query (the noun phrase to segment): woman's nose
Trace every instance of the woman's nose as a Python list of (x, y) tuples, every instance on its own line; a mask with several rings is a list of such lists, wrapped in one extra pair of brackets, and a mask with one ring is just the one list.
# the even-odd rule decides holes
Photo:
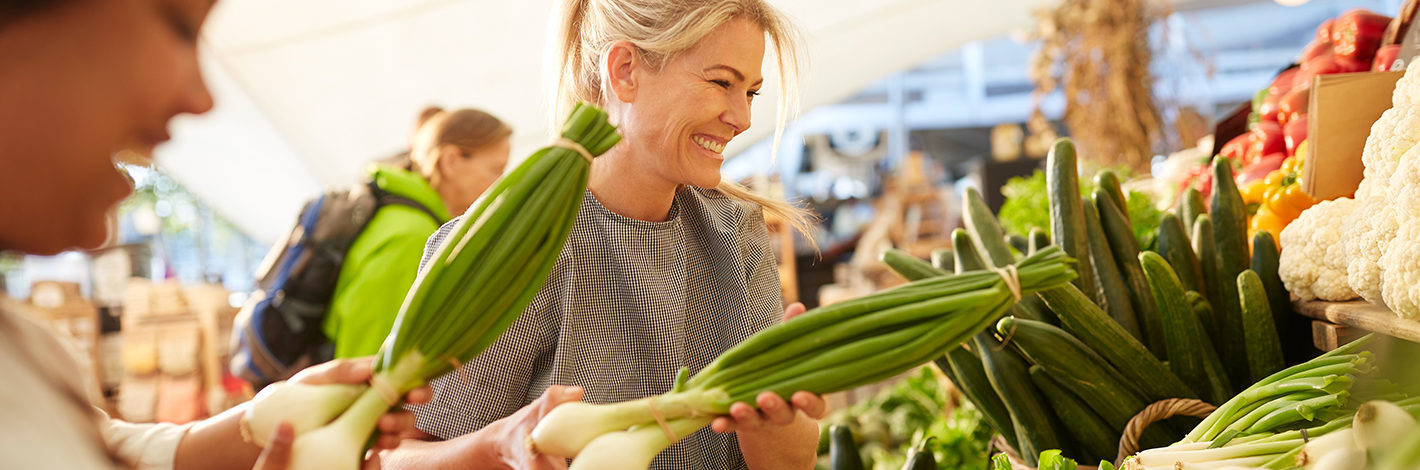
[(731, 126), (734, 130), (735, 136), (743, 132), (749, 128), (751, 124), (751, 115), (748, 100), (732, 100), (729, 107), (721, 116), (722, 121)]

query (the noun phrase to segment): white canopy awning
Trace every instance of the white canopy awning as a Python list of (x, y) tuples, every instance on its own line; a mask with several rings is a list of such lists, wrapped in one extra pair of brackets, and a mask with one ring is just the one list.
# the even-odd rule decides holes
[[(180, 119), (173, 132), (174, 140), (158, 150), (159, 163), (189, 188), (255, 238), (269, 243), (290, 227), (302, 202), (326, 186), (352, 183), (369, 161), (400, 151), (417, 112), (426, 105), (484, 108), (514, 126), (514, 161), (541, 146), (548, 137), (541, 77), (547, 21), (554, 3), (548, 0), (499, 1), (473, 0), (223, 0), (213, 12), (204, 34), (204, 65), (217, 105), (209, 115)], [(1031, 10), (1042, 0), (772, 0), (805, 28), (810, 45), (809, 71), (802, 84), (801, 108), (839, 101), (869, 82), (971, 41), (1031, 25)], [(772, 132), (777, 91), (772, 80), (753, 111), (754, 128), (731, 143), (730, 156)]]

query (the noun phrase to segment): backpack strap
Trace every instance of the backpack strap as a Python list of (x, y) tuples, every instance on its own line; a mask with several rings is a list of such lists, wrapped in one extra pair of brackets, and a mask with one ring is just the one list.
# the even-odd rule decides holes
[(378, 208), (388, 205), (399, 205), (414, 208), (424, 213), (436, 222), (436, 225), (441, 225), (446, 222), (430, 209), (414, 200), (404, 196), (393, 194), (380, 188), (375, 181), (368, 181), (369, 190), (376, 196)]

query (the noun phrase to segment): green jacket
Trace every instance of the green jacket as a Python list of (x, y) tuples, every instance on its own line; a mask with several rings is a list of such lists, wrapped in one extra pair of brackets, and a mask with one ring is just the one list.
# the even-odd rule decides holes
[[(340, 274), (323, 327), (325, 334), (335, 345), (335, 358), (342, 358), (374, 355), (390, 332), (408, 290), (415, 280), (426, 241), (439, 228), (439, 224), (425, 212), (403, 205), (388, 205), (380, 208), (364, 230), (352, 244)], [(451, 219), (448, 210), (439, 194), (418, 174), (392, 166), (373, 164), (366, 170), (380, 188), (392, 194), (406, 197), (426, 207), (443, 221)]]

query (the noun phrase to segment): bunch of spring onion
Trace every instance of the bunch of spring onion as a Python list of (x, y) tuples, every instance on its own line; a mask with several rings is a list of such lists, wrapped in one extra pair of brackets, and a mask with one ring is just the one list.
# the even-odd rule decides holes
[(248, 436), (262, 445), (278, 419), (290, 421), (296, 430), (291, 469), (356, 469), (378, 421), (405, 393), (455, 369), (487, 348), (515, 321), (543, 285), (561, 251), (581, 205), (588, 178), (591, 158), (605, 152), (621, 139), (604, 112), (594, 106), (578, 104), (564, 126), (560, 141), (535, 153), (501, 179), (465, 213), (446, 240), (420, 272), (396, 318), (395, 325), (374, 360), (371, 384), (306, 386), (287, 384), (263, 391), (245, 417)]
[[(1239, 394), (1212, 413), (1181, 442), (1169, 447), (1142, 451), (1128, 465), (1136, 469), (1189, 467), (1206, 468), (1239, 467), (1285, 469), (1301, 465), (1310, 470), (1324, 452), (1340, 443), (1353, 441), (1352, 426), (1362, 435), (1374, 435), (1376, 408), (1396, 407), (1412, 415), (1420, 412), (1420, 398), (1406, 398), (1405, 394), (1384, 379), (1369, 376), (1373, 370), (1371, 353), (1362, 351), (1365, 340), (1354, 342), (1310, 361), (1273, 374)], [(1348, 406), (1350, 397), (1369, 401), (1360, 407)]]
[(629, 402), (601, 405), (574, 402), (560, 405), (540, 421), (528, 442), (533, 451), (560, 457), (575, 457), (572, 469), (647, 468), (656, 455), (675, 441), (709, 424), (717, 416), (724, 415), (735, 401), (754, 405), (757, 394), (769, 390), (786, 399), (800, 389), (822, 395), (889, 378), (927, 362), (989, 326), (1024, 295), (1063, 285), (1075, 277), (1070, 260), (1059, 247), (1048, 247), (1022, 260), (1012, 270), (967, 272), (957, 276), (926, 279), (849, 301), (819, 308), (759, 332), (725, 352), (687, 381), (688, 372), (683, 368), (674, 388), (666, 394)]

